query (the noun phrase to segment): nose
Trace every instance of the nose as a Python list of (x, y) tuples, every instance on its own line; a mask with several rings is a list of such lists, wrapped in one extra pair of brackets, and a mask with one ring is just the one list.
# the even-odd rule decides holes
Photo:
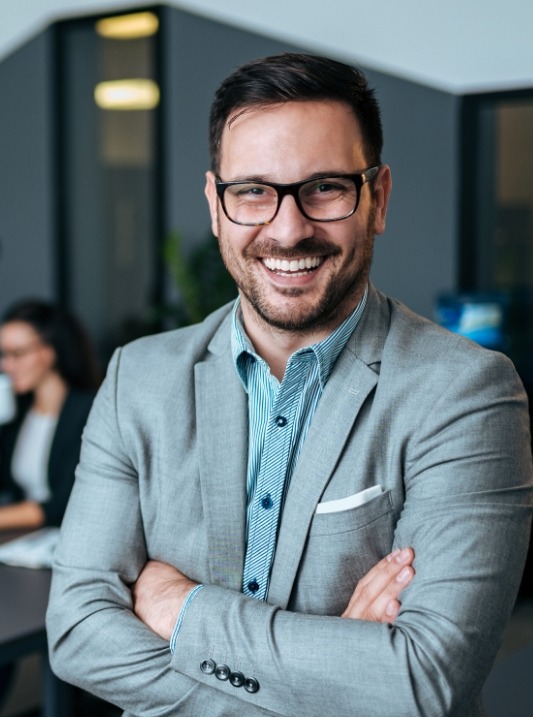
[(286, 247), (296, 246), (302, 239), (309, 238), (314, 235), (314, 228), (313, 223), (302, 214), (297, 205), (294, 197), (287, 195), (281, 200), (276, 216), (266, 228), (267, 233), (271, 239)]

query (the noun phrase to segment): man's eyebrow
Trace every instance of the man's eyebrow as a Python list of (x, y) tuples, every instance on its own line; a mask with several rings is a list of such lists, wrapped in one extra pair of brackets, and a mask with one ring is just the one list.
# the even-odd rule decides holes
[[(291, 184), (294, 182), (276, 182), (268, 175), (238, 175), (231, 179), (225, 179), (220, 181), (227, 182), (238, 182), (261, 183), (284, 184)], [(356, 173), (357, 172), (349, 172), (341, 170), (335, 170), (328, 169), (316, 171), (297, 180), (294, 183), (302, 182), (319, 178), (325, 178), (343, 176)]]
[(228, 182), (249, 182), (253, 183), (272, 182), (268, 175), (237, 175), (230, 179), (225, 179), (221, 181)]

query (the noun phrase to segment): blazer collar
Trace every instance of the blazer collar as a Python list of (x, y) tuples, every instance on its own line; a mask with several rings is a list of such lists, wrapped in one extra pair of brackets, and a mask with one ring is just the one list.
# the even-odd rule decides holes
[(200, 478), (203, 504), (208, 535), (210, 572), (212, 583), (237, 591), (241, 591), (245, 540), (246, 488), (248, 430), (247, 398), (236, 372), (232, 358), (230, 340), (231, 317), (227, 316), (213, 337), (205, 360), (195, 365), (195, 387)]

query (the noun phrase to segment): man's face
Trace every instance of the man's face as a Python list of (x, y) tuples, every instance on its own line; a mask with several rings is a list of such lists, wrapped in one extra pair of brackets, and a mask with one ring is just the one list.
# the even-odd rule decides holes
[[(216, 196), (213, 173), (208, 172), (206, 190), (211, 212), (213, 231), (218, 238), (223, 260), (239, 288), (245, 321), (258, 316), (269, 325), (288, 332), (306, 334), (333, 330), (352, 311), (363, 294), (370, 268), (374, 235), (383, 232), (390, 185), (390, 172), (384, 166), (374, 181), (374, 200), (369, 186), (362, 186), (359, 205), (355, 214), (343, 220), (327, 223), (312, 221), (302, 216), (292, 196), (284, 197), (275, 218), (267, 226), (249, 227), (234, 224), (225, 215)], [(222, 138), (220, 162), (220, 178), (224, 181), (252, 179), (280, 183), (298, 182), (314, 176), (359, 173), (368, 168), (358, 122), (348, 107), (340, 102), (307, 101), (279, 104), (237, 112), (234, 120), (226, 125)]]

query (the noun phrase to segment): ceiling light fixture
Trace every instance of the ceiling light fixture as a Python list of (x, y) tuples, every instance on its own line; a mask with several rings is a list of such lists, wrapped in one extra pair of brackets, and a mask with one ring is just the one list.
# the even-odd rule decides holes
[(145, 110), (155, 108), (159, 103), (160, 94), (159, 87), (153, 80), (139, 78), (137, 79), (132, 79), (102, 82), (95, 86), (94, 95), (96, 104), (102, 109), (111, 110)]
[(131, 14), (102, 18), (96, 22), (96, 32), (102, 37), (112, 39), (123, 39), (125, 40), (151, 36), (157, 33), (159, 26), (159, 19), (153, 12), (140, 12)]

